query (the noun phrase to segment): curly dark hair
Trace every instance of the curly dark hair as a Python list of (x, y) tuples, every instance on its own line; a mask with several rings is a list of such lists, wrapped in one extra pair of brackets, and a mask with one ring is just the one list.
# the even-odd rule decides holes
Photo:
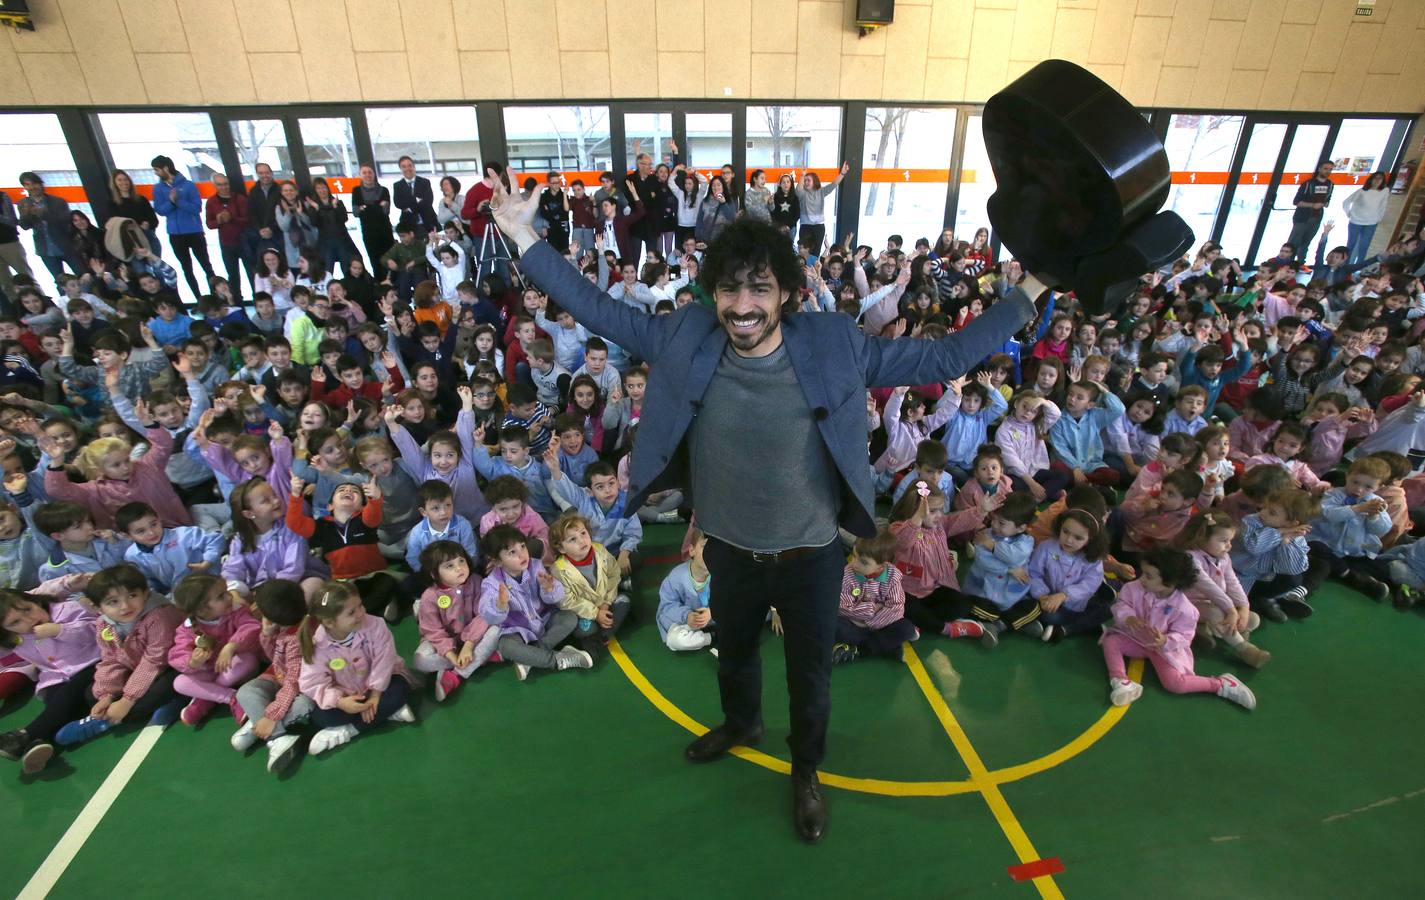
[(802, 263), (790, 245), (784, 233), (773, 225), (744, 217), (725, 227), (708, 246), (699, 276), (699, 282), (710, 295), (715, 295), (717, 284), (734, 281), (738, 273), (746, 269), (753, 271), (769, 271), (775, 278), (780, 289), (789, 293), (781, 306), (783, 316), (789, 315), (799, 307), (799, 290), (805, 279)]

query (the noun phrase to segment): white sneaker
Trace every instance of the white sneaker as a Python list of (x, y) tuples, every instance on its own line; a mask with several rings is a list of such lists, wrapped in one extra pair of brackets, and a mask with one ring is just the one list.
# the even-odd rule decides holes
[(1056, 627), (1053, 625), (1042, 625), (1041, 641), (1046, 642), (1046, 643), (1051, 642), (1056, 632)]
[(517, 680), (523, 682), (528, 678), (531, 668), (529, 665), (525, 664), (515, 663), (515, 669)]
[(1142, 685), (1129, 679), (1118, 679), (1110, 678), (1110, 684), (1111, 688), (1110, 701), (1113, 706), (1119, 707), (1126, 706), (1137, 700), (1142, 694)]
[(1249, 710), (1255, 709), (1257, 701), (1253, 692), (1235, 676), (1230, 674), (1222, 674), (1220, 678), (1220, 686), (1216, 692), (1218, 696), (1235, 703)]
[(417, 720), (413, 711), (408, 705), (404, 705), (388, 717), (387, 721), (398, 723), (415, 723)]
[(593, 658), (588, 652), (572, 646), (565, 646), (555, 653), (556, 670), (560, 671), (573, 668), (588, 669), (593, 666)]
[(284, 770), (295, 758), (300, 742), (300, 736), (286, 734), (272, 739), (268, 743), (268, 752), (267, 771), (275, 774)]
[(319, 755), (332, 749), (350, 742), (359, 732), (352, 724), (321, 729), (313, 736), (308, 746), (308, 751), (313, 755)]
[(231, 736), (230, 743), (233, 749), (239, 752), (245, 752), (253, 746), (257, 739), (254, 733), (254, 722), (250, 719)]
[(719, 651), (717, 647), (709, 647), (708, 649), (710, 654), (715, 658), (719, 658)]

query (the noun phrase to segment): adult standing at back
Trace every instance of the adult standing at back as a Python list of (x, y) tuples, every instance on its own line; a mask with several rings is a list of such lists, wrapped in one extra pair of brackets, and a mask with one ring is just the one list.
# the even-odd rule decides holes
[[(956, 378), (997, 349), (1036, 314), (1034, 305), (1022, 290), (993, 305), (961, 331), (938, 340), (867, 337), (847, 315), (797, 313), (805, 270), (777, 227), (746, 218), (729, 225), (708, 248), (701, 280), (715, 295), (716, 310), (690, 303), (669, 315), (653, 316), (612, 300), (531, 230), (536, 203), (498, 190), (493, 204), (502, 229), (521, 248), (523, 272), (576, 321), (648, 362), (652, 372), (642, 411), (638, 450), (630, 464), (627, 508), (638, 509), (650, 493), (672, 481), (685, 485), (699, 523), (710, 538), (703, 556), (712, 575), (710, 605), (719, 633), (719, 685), (725, 721), (687, 746), (685, 756), (696, 763), (718, 759), (734, 746), (756, 743), (762, 738), (760, 638), (770, 605), (782, 616), (791, 712), (793, 819), (800, 837), (815, 842), (824, 834), (827, 810), (816, 771), (824, 756), (830, 709), (831, 656), (845, 555), (837, 525), (860, 535), (875, 534), (874, 495), (866, 456), (866, 388), (928, 383)], [(749, 463), (747, 448), (777, 465)], [(777, 415), (748, 416), (752, 408), (776, 409)]]
[(245, 234), (247, 258), (255, 261), (260, 259), (263, 250), (270, 248), (285, 253), (283, 233), (277, 222), (276, 212), (281, 200), (281, 188), (275, 179), (271, 165), (259, 162), (255, 167), (256, 181), (247, 195), (248, 202), (249, 224)]
[(195, 300), (209, 291), (198, 283), (192, 262), (194, 256), (209, 280), (214, 276), (214, 270), (210, 261), (202, 218), (203, 208), (198, 189), (192, 181), (177, 171), (171, 158), (161, 155), (153, 158), (151, 162), (155, 176), (160, 180), (153, 188), (153, 203), (155, 211), (166, 219), (169, 240)]
[(237, 305), (241, 305), (243, 295), (241, 266), (245, 266), (250, 280), (253, 272), (251, 260), (245, 256), (243, 240), (248, 224), (248, 209), (246, 196), (234, 193), (226, 176), (218, 172), (211, 177), (215, 193), (206, 202), (206, 216), (208, 228), (218, 230), (220, 251), (223, 259), (230, 290)]
[(390, 220), (391, 196), (389, 190), (378, 182), (374, 167), (362, 164), (359, 171), (360, 179), (357, 185), (353, 187), (350, 196), (352, 213), (358, 220), (371, 271), (379, 270), (381, 257), (394, 245), (395, 239)]
[(81, 274), (74, 260), (70, 234), (72, 222), (68, 203), (61, 198), (47, 194), (43, 181), (35, 172), (25, 172), (20, 175), (20, 183), (28, 195), (16, 205), (20, 226), (32, 232), (36, 251), (55, 280), (58, 290), (58, 280), (67, 263), (76, 274)]
[(137, 191), (131, 178), (126, 171), (117, 169), (111, 173), (109, 184), (112, 204), (111, 215), (131, 219), (139, 225), (148, 241), (151, 251), (156, 255), (161, 255), (161, 245), (157, 236), (159, 221), (150, 201)]
[(7, 315), (16, 308), (14, 283), (11, 276), (11, 270), (18, 274), (32, 277), (25, 250), (19, 241), (19, 211), (7, 192), (0, 191), (0, 290), (4, 295), (4, 311)]
[(1303, 262), (1307, 257), (1310, 243), (1320, 226), (1325, 208), (1329, 206), (1334, 186), (1330, 177), (1334, 169), (1334, 164), (1328, 161), (1319, 164), (1313, 177), (1301, 183), (1293, 199), (1295, 209), (1292, 220), (1293, 224), (1287, 242), (1293, 246), (1296, 262)]
[(815, 172), (807, 171), (803, 176), (797, 194), (800, 206), (800, 233), (798, 239), (800, 245), (809, 247), (811, 256), (821, 256), (826, 236), (824, 203), (827, 197), (834, 192), (849, 171), (849, 164), (843, 162), (838, 175), (830, 185), (823, 185)]
[(440, 228), (434, 206), (434, 194), (430, 179), (416, 174), (413, 157), (403, 156), (397, 161), (402, 177), (395, 184), (392, 196), (394, 204), (401, 212), (399, 222), (410, 225), (420, 235)]
[(1346, 198), (1343, 207), (1348, 219), (1347, 240), (1348, 264), (1358, 264), (1366, 259), (1373, 236), (1379, 223), (1384, 218), (1389, 192), (1386, 188), (1386, 178), (1385, 173), (1377, 172), (1371, 174), (1361, 188)]

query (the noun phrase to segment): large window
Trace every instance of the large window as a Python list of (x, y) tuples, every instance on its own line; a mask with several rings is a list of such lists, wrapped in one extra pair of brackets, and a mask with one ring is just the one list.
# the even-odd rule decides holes
[(1267, 122), (1254, 124), (1249, 137), (1242, 168), (1223, 229), (1221, 240), (1224, 256), (1245, 261), (1265, 202), (1269, 184), (1279, 156), (1287, 127), (1284, 123)]
[(686, 158), (692, 160), (701, 168), (719, 167), (732, 161), (732, 113), (709, 113), (695, 114), (686, 114), (685, 125), (687, 143)]
[(608, 107), (602, 106), (531, 106), (503, 108), (509, 168), (517, 175), (531, 174), (541, 178), (550, 170), (562, 171), (568, 179), (583, 178), (586, 184), (597, 184), (598, 173), (611, 169), (612, 161)]
[(476, 112), (473, 106), (440, 107), (425, 106), (409, 108), (374, 108), (366, 112), (378, 176), (388, 188), (399, 175), (398, 160), (403, 156), (411, 156), (418, 172), (436, 181), (443, 175), (452, 175), (462, 182), (462, 191), (481, 176), (482, 161)]
[(238, 154), (244, 179), (251, 181), (256, 181), (256, 165), (265, 164), (271, 168), (275, 179), (279, 181), (292, 179), (294, 174), (283, 123), (280, 119), (261, 119), (257, 120), (235, 120), (229, 123), (232, 138)]
[(1206, 114), (1179, 114), (1171, 117), (1164, 142), (1172, 172), (1172, 186), (1164, 208), (1175, 212), (1182, 217), (1193, 230), (1198, 246), (1210, 237), (1244, 121), (1243, 117)]
[(866, 111), (860, 214), (857, 243), (879, 248), (890, 234), (900, 234), (909, 249), (917, 238), (925, 237), (934, 245), (943, 228), (949, 175), (950, 146), (945, 137), (953, 134), (956, 111), (950, 108), (870, 107)]
[[(1294, 201), (1299, 184), (1311, 178), (1322, 157), (1326, 137), (1330, 129), (1326, 124), (1298, 125), (1288, 152), (1280, 187), (1274, 198), (1257, 255), (1258, 259), (1274, 256), (1290, 235), (1295, 208)], [(1320, 237), (1319, 231), (1311, 240), (1311, 246), (1297, 249), (1308, 261), (1314, 259), (1315, 244)]]
[[(781, 174), (788, 173), (799, 181), (806, 169), (814, 170), (824, 185), (836, 178), (840, 167), (841, 108), (832, 106), (748, 106), (746, 112), (747, 149), (746, 159), (749, 169), (765, 168), (770, 188), (774, 190)], [(827, 197), (824, 206), (828, 241), (839, 236), (836, 227), (837, 197), (834, 193)], [(713, 164), (720, 166), (726, 159)]]
[(959, 174), (959, 198), (954, 227), (958, 238), (971, 238), (977, 229), (991, 227), (987, 211), (987, 202), (996, 189), (995, 176), (990, 164), (983, 137), (981, 115), (970, 115), (966, 121), (962, 168)]
[(670, 160), (672, 155), (671, 142), (673, 137), (671, 113), (625, 113), (624, 118), (625, 144), (625, 158), (629, 171), (635, 167), (637, 156), (644, 153), (649, 154), (655, 166)]
[[(43, 179), (47, 193), (65, 200), (73, 210), (83, 211), (93, 219), (94, 213), (82, 187), (77, 170), (57, 117), (50, 113), (0, 114), (0, 132), (4, 137), (0, 144), (0, 183), (17, 205), (27, 196), (19, 184), (19, 173), (32, 170)], [(44, 266), (35, 251), (32, 232), (21, 228), (20, 238), (36, 280), (48, 290), (49, 279)]]
[(358, 176), (359, 165), (351, 121), (346, 117), (306, 118), (298, 120), (308, 169), (309, 177), (348, 178)]
[[(1334, 222), (1334, 228), (1327, 247), (1346, 245), (1348, 220), (1344, 208), (1345, 200), (1362, 187), (1373, 172), (1382, 172), (1386, 177), (1386, 190), (1389, 186), (1389, 166), (1394, 161), (1383, 158), (1396, 122), (1392, 119), (1347, 119), (1342, 122), (1329, 156), (1336, 167), (1333, 177), (1335, 184), (1330, 205), (1325, 211), (1324, 222)], [(1388, 242), (1390, 234), (1380, 234), (1381, 246)]]

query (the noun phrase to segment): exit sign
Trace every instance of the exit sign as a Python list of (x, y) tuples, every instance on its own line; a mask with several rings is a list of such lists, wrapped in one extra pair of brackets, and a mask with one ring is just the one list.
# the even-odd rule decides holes
[(1359, 17), (1368, 17), (1373, 15), (1375, 3), (1375, 0), (1357, 0), (1355, 11), (1355, 15)]

